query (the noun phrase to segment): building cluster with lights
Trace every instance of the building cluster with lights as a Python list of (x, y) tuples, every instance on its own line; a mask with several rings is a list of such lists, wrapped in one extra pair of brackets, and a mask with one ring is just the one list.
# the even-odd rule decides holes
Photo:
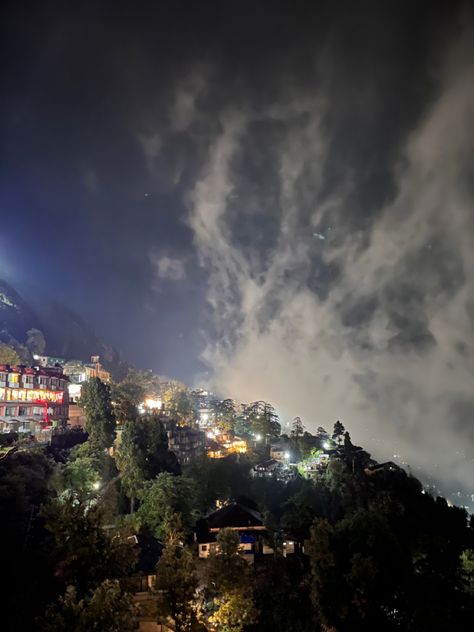
[(185, 464), (204, 453), (205, 445), (205, 436), (203, 432), (199, 430), (186, 425), (179, 425), (176, 421), (166, 418), (162, 418), (161, 422), (168, 438), (168, 449), (174, 453), (181, 464)]
[(37, 366), (33, 367), (0, 365), (0, 428), (2, 432), (13, 432), (35, 434), (49, 426), (65, 426), (69, 415), (68, 377), (64, 375), (61, 367), (47, 367)]
[(247, 442), (243, 438), (227, 433), (220, 432), (216, 429), (206, 431), (206, 450), (208, 457), (215, 459), (223, 458), (232, 454), (245, 454), (248, 450)]

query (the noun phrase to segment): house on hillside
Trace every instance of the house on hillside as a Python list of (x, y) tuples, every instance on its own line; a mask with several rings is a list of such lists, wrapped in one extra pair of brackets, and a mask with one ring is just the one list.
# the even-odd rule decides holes
[(283, 463), (275, 459), (269, 459), (252, 467), (250, 471), (251, 478), (272, 478), (284, 482), (288, 482), (295, 479), (297, 475), (297, 471), (295, 467)]
[(245, 557), (252, 564), (256, 555), (273, 553), (273, 549), (264, 542), (269, 533), (261, 515), (258, 511), (245, 506), (241, 503), (231, 502), (197, 522), (195, 530), (195, 539), (198, 545), (198, 557), (204, 559), (217, 550), (216, 537), (222, 529), (230, 529), (238, 532), (240, 543), (240, 548)]
[(276, 444), (271, 444), (270, 449), (270, 458), (283, 463), (287, 463), (290, 458), (290, 446), (287, 444), (281, 442)]
[(391, 461), (380, 463), (374, 462), (366, 467), (364, 471), (367, 476), (372, 476), (372, 475), (380, 472), (384, 473), (389, 472), (404, 472), (403, 468)]

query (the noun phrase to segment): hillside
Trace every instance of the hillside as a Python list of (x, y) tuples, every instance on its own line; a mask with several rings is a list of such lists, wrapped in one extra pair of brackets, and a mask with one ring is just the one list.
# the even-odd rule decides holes
[(22, 358), (26, 359), (31, 350), (26, 348), (29, 330), (34, 329), (40, 330), (44, 336), (46, 345), (44, 352), (49, 355), (86, 360), (93, 354), (99, 354), (103, 363), (117, 378), (123, 377), (128, 367), (116, 349), (102, 340), (86, 322), (76, 313), (58, 301), (41, 295), (28, 296), (27, 300), (14, 288), (5, 281), (0, 279), (0, 341), (14, 347)]

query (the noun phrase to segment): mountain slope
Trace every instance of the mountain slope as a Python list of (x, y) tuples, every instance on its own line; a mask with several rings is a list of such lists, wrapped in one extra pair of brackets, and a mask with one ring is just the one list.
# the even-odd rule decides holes
[(28, 330), (35, 328), (43, 332), (46, 343), (45, 354), (72, 359), (88, 360), (91, 355), (100, 355), (103, 363), (117, 379), (123, 376), (128, 367), (116, 349), (102, 340), (84, 320), (72, 310), (58, 301), (37, 293), (31, 293), (26, 300), (8, 283), (0, 279), (0, 340), (15, 347), (26, 344)]

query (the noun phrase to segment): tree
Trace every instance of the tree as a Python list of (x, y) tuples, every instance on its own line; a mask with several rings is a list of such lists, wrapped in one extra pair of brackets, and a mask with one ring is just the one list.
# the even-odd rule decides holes
[(302, 421), (300, 417), (296, 416), (293, 421), (292, 426), (291, 436), (297, 440), (301, 437), (302, 437), (305, 429)]
[(461, 584), (464, 591), (472, 598), (474, 598), (474, 549), (467, 549), (462, 552), (460, 559), (461, 563), (460, 572)]
[(115, 416), (118, 422), (123, 424), (127, 421), (132, 421), (137, 419), (139, 415), (138, 406), (145, 400), (145, 390), (141, 385), (130, 380), (125, 380), (118, 384), (113, 384), (111, 388), (111, 396), (113, 403)]
[(166, 413), (177, 421), (184, 422), (194, 422), (197, 416), (197, 404), (196, 399), (185, 385), (178, 381), (174, 380), (162, 384), (162, 400)]
[(278, 416), (272, 405), (263, 401), (257, 401), (248, 405), (243, 413), (247, 417), (250, 430), (252, 432), (266, 438), (271, 437), (277, 437), (280, 435), (281, 429)]
[(350, 455), (353, 451), (354, 447), (351, 440), (349, 432), (346, 431), (344, 434), (344, 450), (346, 454)]
[(176, 632), (184, 632), (192, 629), (193, 622), (195, 618), (194, 604), (195, 594), (198, 584), (194, 557), (188, 549), (182, 546), (183, 535), (177, 531), (169, 529), (167, 535), (166, 545), (158, 562), (156, 570), (156, 589), (163, 592), (158, 602), (158, 609), (161, 614), (171, 616), (175, 624)]
[(189, 422), (194, 423), (197, 417), (196, 402), (188, 389), (182, 389), (175, 392), (168, 402), (168, 414), (179, 422)]
[(144, 393), (144, 398), (161, 399), (162, 397), (162, 385), (158, 376), (150, 370), (145, 370), (129, 369), (127, 375), (119, 385), (120, 386), (126, 386), (132, 393), (134, 389), (142, 390)]
[(315, 632), (317, 628), (314, 623), (313, 614), (309, 597), (309, 588), (305, 570), (307, 556), (291, 555), (285, 558), (280, 556), (267, 556), (264, 564), (256, 565), (254, 571), (253, 586), (255, 603), (258, 604), (259, 615), (257, 624), (249, 628), (253, 631), (264, 632), (273, 632), (277, 630), (286, 630), (294, 632)]
[(297, 416), (294, 419), (292, 424), (291, 437), (292, 451), (294, 462), (300, 461), (302, 457), (303, 453), (307, 452), (304, 439), (304, 435), (305, 429), (301, 418)]
[(248, 485), (248, 479), (239, 467), (239, 464), (229, 459), (211, 459), (206, 455), (203, 455), (185, 464), (183, 468), (183, 473), (194, 481), (197, 495), (196, 502), (196, 506), (203, 515), (215, 507), (216, 499), (224, 500), (234, 495), (232, 489), (234, 480), (238, 478), (239, 490)]
[(101, 449), (106, 449), (110, 447), (114, 441), (116, 424), (112, 406), (109, 386), (105, 384), (98, 378), (93, 378), (82, 385), (80, 401), (79, 404), (84, 409), (86, 421), (85, 428), (89, 435), (89, 441), (94, 445)]
[(46, 345), (45, 337), (39, 329), (33, 328), (27, 331), (27, 337), (26, 346), (32, 355), (43, 355)]
[(135, 420), (127, 421), (123, 428), (120, 444), (118, 448), (116, 460), (118, 469), (121, 473), (123, 487), (131, 501), (131, 510), (134, 511), (134, 503), (142, 486), (145, 482), (153, 479), (162, 472), (180, 473), (180, 467), (175, 455), (168, 450), (168, 441), (167, 436), (159, 417), (152, 415), (143, 415)]
[(1, 342), (0, 343), (0, 364), (6, 364), (12, 366), (16, 366), (22, 363), (20, 357), (13, 347), (10, 346)]
[(240, 587), (229, 591), (218, 597), (214, 600), (215, 609), (209, 618), (209, 622), (219, 630), (227, 632), (240, 632), (247, 626), (251, 625), (256, 622), (258, 612), (255, 606), (251, 592), (248, 587)]
[(106, 579), (120, 578), (124, 576), (134, 563), (134, 553), (130, 545), (121, 543), (119, 539), (111, 537), (103, 527), (103, 512), (99, 506), (77, 496), (70, 495), (61, 500), (55, 499), (42, 508), (41, 515), (47, 529), (53, 535), (55, 547), (56, 576), (66, 585), (73, 585), (77, 591), (78, 596), (82, 598), (90, 588), (94, 588)]
[(58, 603), (51, 606), (47, 609), (45, 616), (37, 621), (39, 632), (61, 632), (65, 630), (69, 632), (88, 632), (92, 630), (99, 630), (103, 632), (134, 632), (138, 627), (138, 609), (133, 600), (133, 596), (122, 591), (117, 580), (106, 580), (98, 586), (90, 596), (82, 599), (77, 599), (77, 592), (73, 586), (69, 586), (64, 596), (59, 599)]
[(332, 439), (338, 443), (340, 446), (343, 437), (344, 435), (345, 429), (342, 423), (339, 420), (335, 422), (333, 430)]
[(330, 438), (329, 433), (321, 426), (317, 428), (316, 436), (321, 440), (319, 441), (324, 441), (329, 439)]
[(334, 554), (332, 548), (333, 528), (326, 519), (317, 519), (311, 528), (310, 537), (305, 544), (305, 553), (309, 556), (311, 572), (310, 597), (317, 614), (318, 621), (330, 629), (333, 622), (332, 617), (332, 612), (327, 604), (337, 595), (338, 577), (338, 571)]
[(240, 551), (240, 542), (238, 534), (230, 529), (222, 529), (217, 536), (217, 551), (212, 553), (209, 559), (207, 574), (208, 586), (212, 603), (211, 612), (208, 618), (209, 622), (220, 630), (225, 630), (239, 632), (246, 626), (255, 622), (257, 613), (254, 603), (249, 574), (249, 568)]
[(247, 583), (248, 566), (241, 553), (240, 548), (240, 542), (238, 534), (230, 529), (222, 529), (218, 534), (216, 538), (217, 546), (217, 551), (209, 556), (208, 573), (208, 579), (218, 592), (223, 592), (237, 588)]
[(221, 432), (232, 434), (234, 432), (235, 418), (236, 411), (235, 410), (235, 405), (232, 399), (226, 399), (221, 401), (217, 401), (215, 404), (215, 410), (216, 424)]
[[(1, 630), (9, 631), (34, 629), (33, 619), (44, 612), (46, 605), (56, 598), (57, 591), (51, 552), (52, 546), (50, 534), (46, 531), (39, 515), (39, 509), (41, 505), (48, 502), (53, 493), (51, 482), (54, 472), (54, 463), (47, 458), (44, 451), (37, 448), (33, 450), (21, 450), (0, 460), (0, 539), (3, 544), (1, 558), (4, 578), (2, 591)], [(25, 600), (23, 591), (18, 589), (24, 579), (24, 568), (34, 568), (28, 579), (30, 590), (29, 598)]]
[(105, 451), (87, 441), (82, 444), (74, 447), (71, 451), (69, 459), (62, 469), (61, 476), (55, 479), (59, 484), (59, 490), (64, 496), (72, 495), (90, 502), (100, 502), (102, 508), (113, 521), (118, 501), (118, 471), (113, 458)]
[(141, 503), (137, 513), (137, 519), (140, 526), (145, 527), (159, 539), (165, 539), (169, 521), (171, 515), (179, 515), (182, 528), (186, 535), (190, 533), (197, 517), (197, 513), (195, 510), (197, 493), (194, 481), (186, 476), (175, 476), (169, 473), (161, 473), (152, 481), (146, 482), (140, 494)]

